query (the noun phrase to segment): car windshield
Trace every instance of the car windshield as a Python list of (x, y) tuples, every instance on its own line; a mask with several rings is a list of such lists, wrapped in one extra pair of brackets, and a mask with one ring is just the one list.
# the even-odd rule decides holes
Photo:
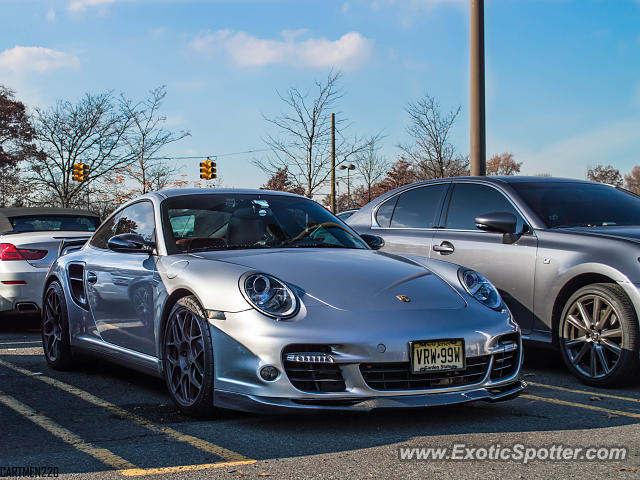
[(165, 241), (169, 253), (254, 248), (345, 248), (364, 249), (369, 248), (354, 233), (326, 209), (313, 201), (302, 198), (282, 195), (222, 194), (200, 195), (167, 198), (162, 205)]
[(620, 190), (608, 185), (592, 183), (552, 182), (518, 183), (514, 182), (512, 186), (530, 207), (546, 224), (550, 228), (625, 226), (632, 225), (640, 225), (640, 198), (628, 192)]
[(98, 219), (95, 217), (81, 216), (23, 216), (19, 217), (13, 217), (9, 218), (14, 232), (59, 231), (70, 231), (91, 232), (95, 231), (98, 225)]

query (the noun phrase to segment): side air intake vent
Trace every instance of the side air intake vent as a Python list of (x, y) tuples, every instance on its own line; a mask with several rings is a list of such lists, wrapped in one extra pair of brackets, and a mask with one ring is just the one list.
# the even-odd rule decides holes
[(83, 308), (87, 308), (88, 305), (84, 285), (84, 265), (72, 263), (68, 265), (68, 275), (70, 290), (74, 301)]

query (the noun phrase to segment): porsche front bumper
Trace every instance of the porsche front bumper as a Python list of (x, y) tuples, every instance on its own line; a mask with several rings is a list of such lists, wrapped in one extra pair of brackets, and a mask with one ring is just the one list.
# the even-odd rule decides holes
[[(502, 314), (472, 316), (474, 329), (461, 328), (460, 322), (452, 321), (451, 312), (430, 315), (429, 328), (416, 324), (415, 315), (397, 315), (393, 322), (374, 322), (371, 317), (366, 321), (378, 324), (378, 329), (364, 328), (364, 318), (344, 312), (325, 313), (321, 327), (314, 324), (276, 322), (251, 311), (228, 315), (225, 320), (210, 320), (215, 354), (215, 406), (253, 412), (305, 411), (320, 410), (365, 411), (381, 408), (404, 408), (448, 405), (476, 401), (500, 401), (516, 397), (527, 385), (519, 378), (523, 358), (520, 332), (506, 309)], [(412, 340), (464, 338), (466, 364), (465, 369), (457, 371), (415, 374), (410, 371), (409, 345)], [(302, 362), (298, 366), (287, 360), (287, 352), (309, 353), (323, 351), (331, 358), (330, 364)], [(275, 367), (279, 373), (271, 382), (260, 378), (260, 370), (266, 366)], [(344, 329), (345, 321), (346, 317), (353, 328)]]

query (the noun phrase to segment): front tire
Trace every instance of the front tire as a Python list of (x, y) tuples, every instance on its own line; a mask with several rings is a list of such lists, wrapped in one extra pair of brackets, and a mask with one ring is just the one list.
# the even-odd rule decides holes
[(214, 356), (211, 333), (205, 318), (205, 312), (193, 295), (179, 299), (170, 312), (165, 328), (163, 338), (163, 367), (165, 381), (173, 401), (184, 414), (195, 417), (211, 417), (215, 411), (213, 405), (214, 383)]
[(569, 370), (584, 383), (591, 386), (606, 388), (630, 384), (637, 381), (638, 366), (640, 366), (639, 353), (640, 336), (638, 329), (638, 321), (633, 306), (621, 287), (617, 285), (601, 283), (585, 286), (574, 293), (565, 304), (559, 324), (558, 337), (562, 356)]
[(45, 358), (49, 366), (57, 370), (69, 370), (74, 364), (70, 341), (68, 312), (64, 293), (62, 287), (58, 281), (53, 281), (48, 287), (45, 294), (42, 312), (42, 339)]

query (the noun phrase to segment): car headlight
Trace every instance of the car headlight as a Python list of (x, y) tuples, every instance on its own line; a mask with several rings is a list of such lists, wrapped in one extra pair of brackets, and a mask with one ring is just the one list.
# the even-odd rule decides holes
[(503, 304), (502, 299), (498, 291), (488, 279), (476, 271), (468, 269), (459, 269), (459, 275), (460, 281), (462, 285), (468, 293), (481, 303), (492, 309), (497, 310), (501, 309)]
[(281, 281), (273, 276), (261, 273), (248, 274), (241, 282), (241, 289), (246, 299), (258, 310), (266, 315), (278, 318), (289, 318), (295, 315), (298, 311), (298, 301), (295, 295), (291, 289)]

